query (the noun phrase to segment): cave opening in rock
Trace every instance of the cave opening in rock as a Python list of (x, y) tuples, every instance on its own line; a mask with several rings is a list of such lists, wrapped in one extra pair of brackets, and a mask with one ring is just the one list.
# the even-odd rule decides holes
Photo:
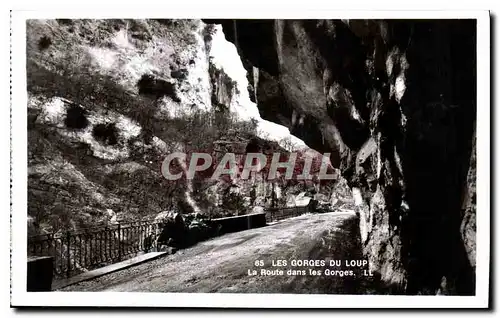
[(137, 83), (138, 90), (139, 94), (152, 96), (158, 99), (164, 96), (167, 96), (171, 98), (176, 102), (180, 102), (176, 89), (175, 84), (166, 81), (162, 79), (156, 78), (150, 74), (143, 74)]
[(70, 128), (79, 129), (83, 129), (87, 127), (89, 123), (87, 117), (87, 112), (84, 108), (79, 105), (73, 103), (68, 107), (66, 115), (65, 122), (66, 127)]
[(98, 124), (93, 127), (92, 134), (96, 140), (100, 141), (108, 145), (116, 145), (118, 142), (118, 129), (117, 129), (115, 124), (114, 123), (110, 123), (108, 124)]

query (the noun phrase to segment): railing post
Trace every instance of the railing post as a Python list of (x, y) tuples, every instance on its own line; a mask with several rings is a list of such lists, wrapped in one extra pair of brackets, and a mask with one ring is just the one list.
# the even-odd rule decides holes
[(155, 222), (153, 226), (154, 230), (153, 240), (154, 240), (155, 247), (155, 251), (158, 251), (159, 246), (158, 243), (158, 236), (159, 236), (158, 232), (160, 231), (159, 227), (159, 223), (157, 222)]
[(106, 226), (104, 230), (104, 261), (107, 262), (108, 260), (109, 253), (108, 238), (108, 227)]
[(97, 233), (99, 236), (99, 263), (102, 263), (103, 259), (102, 246), (102, 231)]
[(118, 227), (118, 258), (120, 261), (122, 256), (121, 253), (122, 255), (121, 246), (121, 225), (119, 222)]
[(71, 234), (68, 230), (66, 233), (67, 245), (67, 273), (66, 273), (68, 278), (70, 277), (71, 267), (71, 257), (70, 250)]
[[(83, 249), (82, 241), (82, 237), (81, 233), (76, 236), (78, 236), (79, 246), (78, 250), (79, 254), (79, 265), (80, 267), (84, 267), (83, 263), (82, 259), (83, 260), (82, 256), (84, 248)], [(75, 238), (75, 242), (76, 244), (76, 240)]]

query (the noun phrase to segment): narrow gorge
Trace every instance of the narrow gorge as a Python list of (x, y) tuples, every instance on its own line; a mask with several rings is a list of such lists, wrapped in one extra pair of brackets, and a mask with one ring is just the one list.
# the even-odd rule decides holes
[(161, 163), (167, 153), (203, 151), (214, 153), (285, 152), (298, 149), (312, 156), (330, 152), (330, 162), (338, 174), (336, 181), (316, 194), (333, 206), (339, 202), (349, 202), (358, 214), (360, 244), (374, 274), (380, 294), (471, 295), (475, 293), (476, 210), (475, 181), (476, 170), (475, 135), (476, 101), (476, 21), (472, 20), (187, 20), (161, 19), (139, 20), (31, 20), (27, 21), (28, 155), (28, 202), (29, 234), (37, 234), (154, 217), (173, 210), (216, 217), (251, 212), (280, 200), (283, 205), (313, 193), (311, 184), (295, 184), (287, 188), (267, 183), (236, 182), (228, 186), (219, 180), (209, 182), (199, 178), (170, 182), (161, 175)]
[(476, 65), (475, 20), (206, 20), (222, 25), (227, 39), (235, 44), (247, 70), (252, 92), (263, 118), (282, 124), (311, 147), (321, 152), (331, 152), (331, 163), (338, 167), (357, 197), (360, 211), (360, 229), (365, 253), (369, 258), (383, 285), (394, 293), (419, 294), (452, 294), (467, 295), (475, 293), (475, 161)]

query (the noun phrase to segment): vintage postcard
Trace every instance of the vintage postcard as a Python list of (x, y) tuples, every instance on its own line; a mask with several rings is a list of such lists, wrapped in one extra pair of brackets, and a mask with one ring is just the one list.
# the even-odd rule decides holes
[(490, 259), (490, 153), (489, 12), (393, 11), (324, 12), (320, 16), (304, 15), (247, 16), (243, 13), (200, 13), (189, 8), (149, 11), (12, 11), (12, 97), (12, 231), (11, 306), (96, 306), (283, 308), (371, 308), (488, 307)]

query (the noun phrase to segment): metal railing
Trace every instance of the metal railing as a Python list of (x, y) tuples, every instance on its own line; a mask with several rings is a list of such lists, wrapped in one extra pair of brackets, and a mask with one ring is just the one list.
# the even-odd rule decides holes
[[(113, 225), (103, 227), (46, 234), (28, 237), (28, 256), (52, 256), (55, 279), (67, 278), (81, 273), (90, 270), (122, 261), (132, 257), (141, 252), (147, 252), (156, 248), (156, 238), (159, 233), (159, 222), (150, 220), (144, 221)], [(271, 222), (301, 215), (312, 211), (308, 205), (301, 207), (279, 207), (266, 209), (266, 221)]]
[(307, 206), (291, 207), (284, 207), (268, 208), (265, 210), (266, 214), (266, 221), (268, 222), (272, 222), (277, 221), (288, 218), (299, 216), (306, 213), (312, 212), (310, 207), (308, 204)]
[(67, 278), (89, 270), (121, 261), (134, 256), (139, 252), (147, 252), (155, 247), (155, 237), (158, 227), (158, 223), (149, 221), (110, 225), (105, 227), (33, 236), (28, 238), (28, 256), (52, 256), (54, 261), (54, 278)]

